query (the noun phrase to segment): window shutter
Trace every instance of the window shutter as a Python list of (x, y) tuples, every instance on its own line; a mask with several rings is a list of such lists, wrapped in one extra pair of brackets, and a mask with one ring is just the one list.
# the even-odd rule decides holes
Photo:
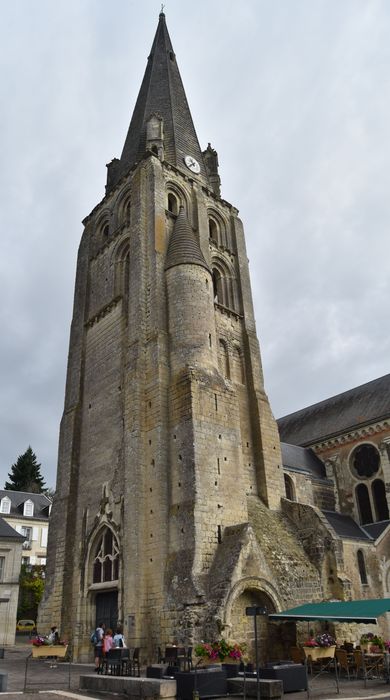
[(42, 528), (41, 537), (41, 546), (46, 548), (47, 546), (47, 542), (48, 532), (47, 528)]
[(32, 530), (32, 539), (33, 541), (37, 541), (38, 539), (38, 527), (33, 527)]

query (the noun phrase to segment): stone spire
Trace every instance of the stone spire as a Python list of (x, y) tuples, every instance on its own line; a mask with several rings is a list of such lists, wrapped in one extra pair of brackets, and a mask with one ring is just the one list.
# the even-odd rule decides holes
[(176, 59), (165, 21), (165, 15), (161, 11), (158, 26), (137, 100), (120, 160), (114, 160), (109, 169), (109, 185), (111, 186), (131, 167), (144, 157), (146, 149), (146, 135), (147, 123), (152, 115), (156, 115), (163, 120), (164, 146), (164, 157), (166, 161), (188, 172), (183, 159), (188, 155), (197, 160), (200, 166), (199, 176), (205, 184), (210, 185), (207, 171), (203, 161), (203, 157), (193, 123)]
[(165, 271), (175, 266), (185, 264), (192, 264), (202, 266), (210, 272), (210, 269), (206, 262), (199, 245), (196, 239), (184, 210), (184, 206), (181, 206), (175, 224), (174, 228), (169, 241), (166, 258)]

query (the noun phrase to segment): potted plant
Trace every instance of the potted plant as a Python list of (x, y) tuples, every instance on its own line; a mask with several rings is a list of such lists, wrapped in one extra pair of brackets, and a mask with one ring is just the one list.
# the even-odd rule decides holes
[(67, 650), (68, 645), (66, 641), (59, 641), (58, 643), (54, 644), (49, 641), (47, 637), (37, 635), (32, 641), (32, 654), (33, 658), (43, 657), (47, 656), (64, 657), (66, 656)]
[(383, 652), (385, 650), (386, 644), (384, 640), (381, 636), (371, 633), (367, 633), (361, 636), (360, 642), (360, 646), (363, 651), (375, 653)]
[(234, 642), (229, 642), (223, 639), (208, 643), (202, 642), (195, 646), (194, 651), (195, 655), (199, 659), (198, 663), (206, 664), (215, 663), (236, 663), (241, 661), (245, 650), (245, 646)]
[(333, 636), (326, 632), (305, 641), (303, 646), (304, 652), (306, 657), (310, 657), (313, 661), (320, 658), (331, 658), (335, 656), (336, 642)]

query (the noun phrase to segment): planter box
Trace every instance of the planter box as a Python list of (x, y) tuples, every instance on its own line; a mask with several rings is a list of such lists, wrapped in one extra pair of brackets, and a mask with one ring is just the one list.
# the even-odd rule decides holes
[(175, 676), (177, 687), (177, 697), (181, 700), (192, 700), (195, 689), (199, 695), (199, 698), (203, 698), (217, 696), (227, 696), (227, 679), (226, 672), (219, 670), (217, 666), (214, 670), (213, 668), (187, 672), (178, 672)]
[(66, 655), (68, 647), (67, 645), (48, 645), (36, 646), (32, 645), (32, 654), (33, 658), (40, 658), (44, 657), (53, 656), (64, 658)]
[(303, 647), (306, 659), (310, 657), (312, 661), (325, 658), (333, 658), (335, 655), (336, 646), (332, 646), (328, 647)]

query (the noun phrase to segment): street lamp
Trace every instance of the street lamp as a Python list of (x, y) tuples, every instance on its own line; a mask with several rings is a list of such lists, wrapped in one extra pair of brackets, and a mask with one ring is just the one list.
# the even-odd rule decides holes
[(255, 650), (256, 676), (256, 696), (257, 700), (260, 700), (259, 670), (258, 646), (257, 625), (257, 616), (264, 616), (268, 614), (267, 608), (264, 606), (252, 606), (245, 609), (246, 616), (255, 618), (254, 619)]

